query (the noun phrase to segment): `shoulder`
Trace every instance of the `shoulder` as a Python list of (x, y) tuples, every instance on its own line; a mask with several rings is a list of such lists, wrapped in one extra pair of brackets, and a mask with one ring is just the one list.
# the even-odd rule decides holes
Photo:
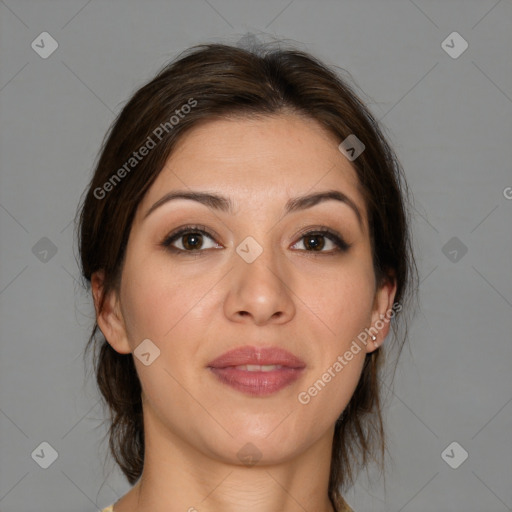
[(113, 512), (113, 504), (101, 510), (101, 512)]

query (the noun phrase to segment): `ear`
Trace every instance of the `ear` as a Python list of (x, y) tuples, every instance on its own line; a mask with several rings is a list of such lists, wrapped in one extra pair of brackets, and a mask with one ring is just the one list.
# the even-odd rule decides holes
[(368, 331), (377, 338), (372, 342), (371, 335), (367, 347), (367, 353), (372, 352), (378, 348), (376, 344), (380, 347), (384, 341), (390, 329), (390, 321), (395, 312), (392, 308), (394, 299), (396, 292), (396, 279), (394, 273), (390, 273), (381, 285), (377, 289), (375, 296), (372, 313), (370, 330)]
[(105, 298), (102, 311), (99, 310), (100, 304), (104, 291), (104, 271), (100, 270), (92, 274), (91, 281), (91, 285), (96, 315), (96, 320), (100, 329), (108, 343), (119, 353), (127, 354), (132, 352), (129, 344), (124, 320), (122, 314), (119, 301), (118, 294), (115, 290), (111, 290)]

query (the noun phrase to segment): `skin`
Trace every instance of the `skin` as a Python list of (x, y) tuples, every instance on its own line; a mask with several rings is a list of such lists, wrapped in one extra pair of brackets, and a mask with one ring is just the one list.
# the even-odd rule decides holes
[[(373, 270), (366, 208), (353, 167), (336, 146), (341, 142), (312, 119), (285, 114), (254, 119), (211, 120), (185, 134), (137, 209), (129, 238), (119, 290), (108, 295), (103, 311), (98, 311), (103, 276), (101, 271), (93, 275), (92, 286), (99, 327), (112, 347), (121, 354), (132, 353), (143, 340), (150, 339), (161, 353), (148, 367), (133, 357), (142, 386), (146, 451), (143, 474), (137, 484), (115, 504), (114, 512), (233, 511), (262, 512), (333, 511), (327, 493), (334, 424), (352, 396), (360, 376), (365, 355), (376, 348), (371, 340), (306, 406), (298, 402), (297, 394), (308, 389), (350, 346), (359, 333), (375, 324), (392, 306), (396, 288), (392, 280), (378, 288)], [(222, 383), (207, 368), (207, 363), (227, 351), (242, 345), (285, 347), (307, 363), (300, 379), (271, 396), (251, 397)], [(178, 227), (198, 223), (219, 236), (203, 236), (200, 257), (174, 254), (159, 244)], [(201, 190), (229, 196), (235, 204), (234, 214), (213, 210), (198, 202), (182, 199), (163, 204), (144, 219), (145, 212), (159, 199), (172, 190)], [(336, 188), (352, 199), (362, 215), (362, 228), (349, 205), (332, 200), (283, 216), (284, 205), (289, 198)], [(343, 253), (327, 238), (316, 239), (326, 244), (319, 254), (309, 247), (301, 229), (318, 230), (321, 225), (335, 230), (351, 247)], [(264, 250), (250, 265), (234, 250), (248, 236), (252, 236)], [(248, 467), (236, 455), (249, 442), (262, 454), (257, 464)], [(390, 329), (387, 322), (375, 340), (381, 344)], [(172, 245), (183, 250), (190, 238), (180, 237)]]

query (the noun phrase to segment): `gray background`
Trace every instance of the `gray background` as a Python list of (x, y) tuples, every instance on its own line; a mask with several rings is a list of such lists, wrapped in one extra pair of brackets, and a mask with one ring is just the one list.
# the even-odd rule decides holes
[[(0, 512), (54, 512), (91, 511), (112, 503), (130, 488), (110, 458), (105, 467), (104, 415), (93, 380), (84, 367), (82, 354), (94, 315), (89, 295), (80, 288), (73, 246), (73, 218), (80, 195), (87, 184), (105, 131), (132, 93), (168, 61), (190, 45), (208, 41), (236, 42), (248, 34), (286, 38), (330, 63), (348, 70), (386, 131), (404, 167), (415, 201), (413, 228), (421, 281), (420, 296), (421, 309), (411, 325), (410, 350), (404, 350), (386, 415), (391, 458), (385, 484), (374, 471), (363, 473), (346, 497), (356, 511), (442, 511), (487, 512), (512, 510), (512, 347), (511, 338), (512, 170), (512, 4), (511, 0), (461, 1), (331, 1), (279, 0), (254, 2), (230, 0), (148, 1), (54, 1), (0, 0), (0, 152), (1, 174), (0, 211), (0, 300), (1, 316), (0, 417)], [(56, 51), (44, 60), (30, 45), (45, 30), (59, 43)], [(462, 55), (452, 58), (440, 44), (455, 30), (470, 44)], [(58, 458), (45, 470), (34, 459), (44, 441), (58, 453)], [(460, 462), (463, 448), (470, 456), (455, 470), (447, 464)], [(455, 440), (458, 444), (444, 461), (441, 453)], [(447, 43), (458, 51), (459, 42)]]

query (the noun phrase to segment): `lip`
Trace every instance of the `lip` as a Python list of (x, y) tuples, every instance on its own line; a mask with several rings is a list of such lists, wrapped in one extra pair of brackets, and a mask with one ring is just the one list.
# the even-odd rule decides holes
[[(245, 346), (228, 351), (207, 364), (208, 369), (223, 383), (243, 393), (253, 396), (265, 396), (273, 394), (294, 382), (301, 376), (306, 365), (302, 360), (290, 352), (276, 347), (259, 347)], [(245, 365), (277, 366), (273, 369), (249, 371)]]

